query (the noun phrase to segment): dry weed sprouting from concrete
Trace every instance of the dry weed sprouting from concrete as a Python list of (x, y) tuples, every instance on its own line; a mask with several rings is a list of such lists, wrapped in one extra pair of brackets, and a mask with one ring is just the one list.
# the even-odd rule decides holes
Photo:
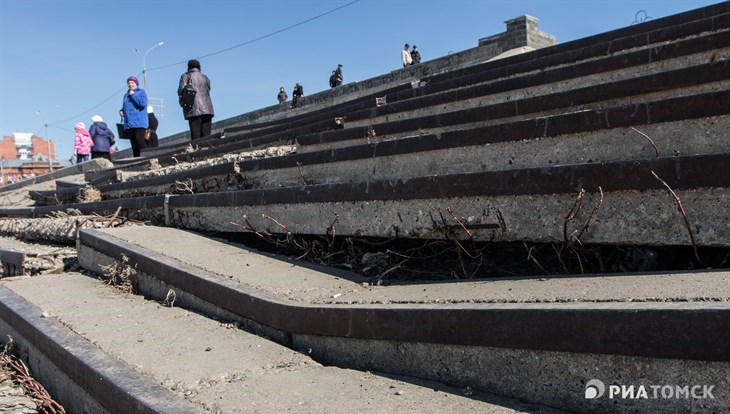
[(102, 200), (102, 195), (100, 191), (94, 187), (88, 186), (82, 189), (81, 189), (79, 194), (78, 201), (82, 203), (93, 202), (97, 202)]
[[(3, 347), (0, 353), (0, 368), (2, 371), (3, 382), (2, 386), (4, 396), (16, 394), (13, 388), (18, 387), (22, 388), (21, 392), (31, 400), (26, 404), (22, 399), (18, 398), (7, 399), (3, 407), (17, 413), (30, 413), (65, 414), (65, 409), (56, 401), (51, 396), (44, 386), (32, 377), (29, 369), (23, 360), (16, 356), (17, 354), (14, 350), (14, 341), (12, 337), (8, 335), (8, 341)], [(14, 405), (9, 408), (8, 403)], [(27, 406), (33, 404), (36, 406), (31, 407)], [(11, 383), (5, 382), (7, 378)]]
[(129, 256), (122, 254), (122, 260), (118, 261), (106, 266), (101, 266), (104, 276), (101, 278), (109, 285), (116, 287), (125, 292), (132, 293), (136, 293), (137, 289), (136, 284), (136, 264), (134, 267), (129, 264)]

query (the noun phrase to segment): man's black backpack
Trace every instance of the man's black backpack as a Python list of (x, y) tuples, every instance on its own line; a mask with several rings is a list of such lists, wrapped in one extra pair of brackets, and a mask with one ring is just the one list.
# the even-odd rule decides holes
[(197, 91), (190, 83), (190, 78), (188, 77), (186, 85), (182, 88), (181, 93), (179, 100), (180, 106), (185, 109), (189, 109), (193, 107), (193, 105)]

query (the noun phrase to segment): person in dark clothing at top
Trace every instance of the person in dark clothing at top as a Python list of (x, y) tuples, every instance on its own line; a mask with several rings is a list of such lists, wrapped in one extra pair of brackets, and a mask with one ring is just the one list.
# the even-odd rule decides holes
[(342, 64), (338, 64), (338, 66), (335, 72), (337, 80), (337, 82), (336, 86), (338, 86), (342, 85), (343, 81), (343, 76), (342, 69), (343, 65)]
[(279, 92), (277, 96), (277, 99), (279, 103), (279, 104), (283, 104), (287, 101), (288, 97), (287, 92), (286, 94), (285, 90), (283, 86), (281, 86)]
[(296, 83), (292, 95), (292, 103), (291, 107), (293, 108), (297, 107), (298, 104), (300, 100), (304, 98), (303, 87), (298, 83)]
[(103, 158), (111, 160), (110, 153), (110, 149), (114, 142), (114, 134), (108, 127), (101, 116), (95, 115), (91, 118), (93, 123), (90, 127), (88, 131), (92, 139), (93, 143), (91, 154), (91, 159)]
[(159, 125), (159, 122), (154, 113), (153, 107), (150, 104), (147, 108), (148, 117), (149, 121), (149, 126), (147, 132), (147, 147), (158, 147), (158, 136), (156, 131)]
[(411, 56), (412, 60), (411, 65), (415, 65), (420, 63), (421, 61), (421, 57), (416, 45), (413, 45), (411, 53)]
[(331, 88), (336, 88), (334, 87), (338, 86), (338, 82), (337, 78), (336, 71), (333, 70), (329, 79), (329, 84)]
[(192, 140), (211, 135), (212, 119), (214, 116), (214, 111), (210, 93), (211, 86), (209, 78), (201, 72), (199, 61), (192, 59), (188, 61), (188, 71), (181, 75), (178, 90), (178, 96), (181, 97), (183, 88), (189, 83), (195, 88), (196, 92), (193, 104), (191, 108), (183, 108), (184, 117), (189, 123), (191, 138)]

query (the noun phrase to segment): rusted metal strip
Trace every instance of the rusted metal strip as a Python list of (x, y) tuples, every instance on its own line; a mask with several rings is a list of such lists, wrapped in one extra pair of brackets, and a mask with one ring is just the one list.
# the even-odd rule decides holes
[(84, 214), (92, 213), (103, 214), (111, 214), (121, 207), (123, 216), (128, 216), (131, 211), (143, 210), (162, 209), (164, 202), (164, 196), (151, 196), (147, 197), (127, 198), (86, 203), (80, 203), (51, 206), (45, 206), (35, 207), (34, 212), (34, 217), (42, 217), (56, 211), (64, 211), (68, 209), (75, 209)]
[(35, 207), (28, 207), (12, 208), (0, 207), (0, 217), (33, 217), (34, 215)]

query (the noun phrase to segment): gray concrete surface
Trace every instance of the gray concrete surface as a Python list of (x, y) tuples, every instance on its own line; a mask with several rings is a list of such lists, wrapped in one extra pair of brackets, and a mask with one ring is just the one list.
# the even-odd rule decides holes
[[(392, 238), (405, 237), (428, 239), (444, 239), (444, 231), (433, 218), (450, 217), (445, 211), (449, 208), (459, 217), (475, 219), (473, 223), (492, 226), (472, 229), (471, 234), (475, 240), (551, 242), (562, 243), (566, 240), (563, 231), (564, 222), (576, 199), (577, 192), (572, 194), (524, 195), (512, 196), (474, 196), (404, 200), (338, 201), (334, 202), (213, 206), (171, 206), (171, 224), (177, 227), (199, 231), (241, 231), (246, 216), (254, 229), (261, 231), (278, 232), (282, 229), (266, 217), (272, 217), (294, 234), (322, 235), (337, 217), (337, 235), (357, 235)], [(690, 245), (690, 239), (674, 200), (665, 189), (649, 191), (624, 191), (606, 192), (602, 204), (589, 228), (580, 240), (587, 244), (672, 245)], [(729, 188), (701, 188), (680, 191), (679, 196), (694, 228), (695, 244), (702, 246), (726, 246), (730, 238), (730, 218), (726, 212)], [(585, 206), (596, 206), (599, 199), (597, 188), (601, 183), (592, 183), (583, 201)], [(575, 228), (579, 228), (589, 217), (591, 210), (584, 207), (575, 218)], [(495, 211), (500, 211), (505, 223), (504, 232), (500, 228)], [(307, 193), (307, 187), (302, 187), (291, 191)], [(455, 236), (466, 238), (465, 234), (457, 231)]]

